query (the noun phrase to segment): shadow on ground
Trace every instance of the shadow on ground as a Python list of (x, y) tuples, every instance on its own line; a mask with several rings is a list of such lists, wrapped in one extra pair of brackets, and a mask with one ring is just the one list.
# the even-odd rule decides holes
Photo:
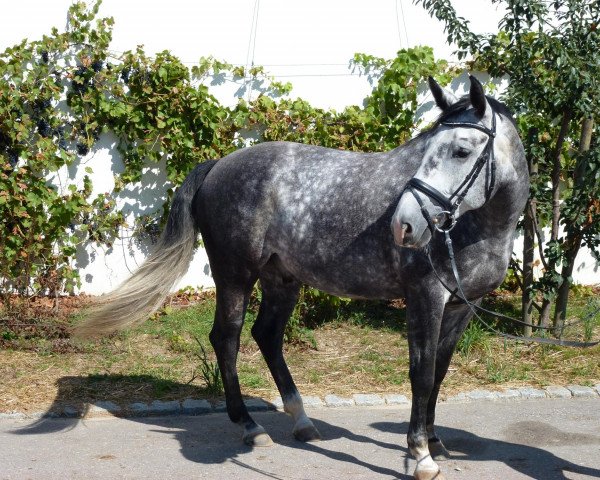
[[(557, 480), (567, 480), (565, 473), (570, 472), (589, 476), (593, 478), (600, 478), (600, 469), (578, 465), (563, 459), (535, 445), (553, 444), (558, 445), (576, 445), (585, 449), (591, 445), (600, 445), (600, 436), (565, 432), (540, 422), (517, 422), (510, 425), (503, 434), (520, 441), (511, 442), (481, 437), (460, 429), (436, 426), (436, 434), (440, 437), (451, 454), (453, 460), (465, 460), (471, 462), (501, 462), (518, 472), (536, 480), (546, 480), (550, 478)], [(398, 434), (404, 438), (408, 430), (408, 423), (379, 422), (371, 425), (375, 429), (385, 432)], [(551, 470), (552, 476), (547, 476)]]
[[(146, 376), (103, 375), (86, 377), (63, 377), (57, 381), (58, 393), (53, 403), (41, 418), (24, 427), (11, 432), (16, 435), (45, 435), (71, 430), (80, 424), (93, 406), (99, 403), (93, 394), (99, 391), (106, 392), (105, 385), (98, 387), (97, 382), (104, 384), (112, 380), (115, 386), (113, 396), (101, 397), (103, 402), (110, 401), (120, 404), (119, 384), (124, 382), (128, 384), (138, 384), (140, 391), (152, 390), (159, 384), (165, 400), (184, 400), (187, 396), (177, 397), (178, 392), (194, 393), (188, 385)], [(119, 416), (124, 420), (157, 427), (153, 431), (175, 436), (179, 443), (181, 454), (190, 461), (205, 464), (219, 464), (229, 461), (243, 468), (257, 470), (239, 459), (240, 456), (253, 450), (241, 442), (241, 429), (230, 421), (225, 412), (209, 414), (213, 421), (205, 422), (206, 415), (131, 416), (125, 408)], [(275, 410), (275, 406), (267, 403), (271, 411), (255, 411), (250, 413), (266, 428), (275, 443), (301, 451), (307, 451), (320, 454), (332, 460), (358, 465), (378, 474), (403, 479), (411, 479), (412, 477), (361, 460), (350, 454), (328, 449), (326, 442), (304, 443), (295, 440), (291, 434), (293, 426), (291, 418), (284, 413)], [(399, 451), (408, 454), (407, 448), (398, 445), (381, 442), (320, 420), (313, 420), (325, 440), (345, 439), (349, 441), (373, 445), (394, 451), (394, 457)], [(196, 394), (203, 390), (195, 387)], [(135, 402), (135, 399), (129, 399), (127, 403)], [(214, 399), (215, 406), (220, 399)], [(267, 472), (259, 472), (271, 477)], [(247, 401), (254, 398), (246, 397)], [(121, 403), (121, 408), (127, 404)]]
[[(584, 448), (594, 445), (600, 445), (600, 436), (564, 432), (540, 422), (507, 422), (507, 430), (501, 435), (515, 441), (503, 441), (476, 435), (460, 429), (438, 426), (436, 431), (451, 452), (453, 460), (473, 462), (502, 462), (513, 470), (534, 479), (567, 479), (564, 473), (571, 472), (600, 479), (600, 469), (574, 464), (535, 445), (575, 445)], [(407, 457), (406, 438), (408, 422), (376, 422), (369, 425), (371, 434), (357, 434), (347, 429), (317, 418), (313, 421), (326, 441), (306, 444), (293, 440), (291, 433), (293, 425), (290, 417), (280, 411), (253, 412), (254, 417), (265, 427), (276, 444), (301, 452), (310, 452), (331, 460), (359, 466), (375, 474), (404, 479), (413, 477), (389, 468), (381, 466), (352, 454), (352, 447), (358, 452), (387, 450), (396, 463)], [(238, 426), (231, 423), (225, 413), (191, 416), (176, 415), (166, 416), (125, 417), (122, 422), (135, 422), (154, 427), (150, 431), (166, 434), (178, 441), (181, 454), (187, 460), (202, 464), (217, 464), (231, 462), (240, 467), (274, 478), (278, 477), (244, 462), (243, 455), (251, 451), (251, 447), (245, 446), (241, 440), (241, 432)], [(59, 392), (52, 406), (45, 416), (27, 426), (11, 432), (17, 435), (45, 435), (73, 429), (83, 420), (78, 416), (88, 411), (95, 402), (92, 396), (77, 403), (72, 400), (73, 388), (82, 382), (75, 377), (65, 377), (59, 381)], [(357, 444), (351, 447), (334, 450), (327, 440), (339, 440)], [(66, 405), (70, 405), (72, 418), (57, 418), (56, 412), (63, 411)], [(171, 387), (172, 391), (177, 391), (185, 386), (174, 383)], [(411, 471), (406, 459), (403, 472)], [(139, 377), (129, 381), (142, 381)]]

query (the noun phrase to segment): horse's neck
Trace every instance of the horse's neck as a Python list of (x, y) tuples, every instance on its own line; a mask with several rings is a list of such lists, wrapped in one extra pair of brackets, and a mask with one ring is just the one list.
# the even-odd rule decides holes
[(485, 206), (477, 210), (474, 214), (480, 227), (488, 234), (492, 236), (504, 236), (512, 238), (518, 219), (522, 213), (527, 196), (528, 186), (511, 184), (501, 187)]
[(415, 174), (419, 167), (425, 152), (425, 143), (416, 139), (412, 139), (392, 150), (387, 152), (386, 156), (388, 160), (399, 166), (407, 178), (407, 180)]

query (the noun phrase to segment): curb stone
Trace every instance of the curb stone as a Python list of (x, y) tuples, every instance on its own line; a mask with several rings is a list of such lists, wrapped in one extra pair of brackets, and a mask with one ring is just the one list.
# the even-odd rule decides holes
[(77, 418), (83, 416), (83, 412), (78, 409), (75, 407), (68, 405), (64, 407), (62, 412), (62, 416), (69, 418)]
[(475, 390), (466, 394), (471, 400), (478, 401), (478, 400), (485, 401), (492, 401), (497, 399), (498, 395), (494, 392), (486, 390)]
[(357, 406), (375, 406), (384, 405), (385, 401), (383, 397), (379, 395), (373, 394), (353, 394), (353, 400)]
[(574, 385), (568, 385), (567, 387), (572, 393), (573, 397), (584, 398), (592, 398), (597, 396), (597, 392), (593, 388), (584, 386)]
[(113, 402), (109, 401), (99, 401), (90, 407), (90, 412), (101, 415), (102, 414), (108, 414), (117, 415), (122, 411), (121, 407)]
[(327, 407), (337, 408), (342, 407), (350, 407), (355, 405), (354, 399), (349, 398), (345, 398), (330, 394), (325, 396), (324, 400)]
[(384, 397), (386, 404), (389, 405), (393, 406), (400, 405), (410, 405), (410, 401), (409, 400), (405, 395), (391, 394), (385, 394)]
[(560, 386), (553, 385), (551, 386), (544, 387), (547, 396), (551, 398), (570, 398), (572, 395), (571, 391), (567, 388)]
[(146, 403), (140, 402), (137, 402), (133, 403), (128, 406), (128, 410), (132, 412), (135, 416), (144, 416), (148, 415), (149, 411), (148, 406)]
[(28, 416), (22, 413), (18, 412), (7, 412), (3, 413), (0, 413), (0, 419), (24, 419), (28, 418)]
[(521, 397), (521, 393), (516, 389), (505, 389), (505, 390), (498, 392), (496, 392), (499, 400), (508, 400), (508, 401), (520, 399)]
[(170, 401), (164, 402), (159, 400), (155, 400), (149, 405), (148, 410), (148, 414), (166, 415), (170, 415), (180, 413), (181, 409), (181, 404), (177, 401)]
[(462, 403), (471, 401), (471, 400), (466, 393), (461, 392), (453, 396), (447, 397), (444, 403), (451, 403), (449, 404), (456, 403)]
[(190, 415), (197, 415), (209, 413), (212, 411), (212, 406), (207, 400), (195, 399), (189, 398), (182, 402), (182, 413)]
[[(0, 419), (18, 419), (75, 418), (111, 415), (125, 417), (140, 417), (152, 415), (199, 415), (226, 412), (225, 401), (211, 402), (205, 399), (188, 398), (182, 401), (172, 401), (134, 402), (124, 407), (118, 405), (110, 401), (99, 401), (92, 405), (79, 408), (69, 405), (64, 406), (60, 410), (40, 411), (27, 414), (16, 411), (0, 412)], [(539, 389), (531, 387), (523, 387), (494, 391), (479, 389), (468, 392), (462, 392), (439, 401), (439, 403), (463, 403), (477, 401), (507, 401), (549, 398), (600, 398), (600, 383), (593, 387), (574, 385), (563, 386), (553, 385)], [(397, 406), (410, 405), (410, 397), (398, 394), (364, 394), (355, 394), (350, 398), (329, 394), (322, 398), (318, 396), (302, 396), (303, 402), (306, 409), (321, 408), (383, 406)], [(283, 403), (281, 397), (277, 397), (270, 402), (259, 398), (244, 399), (249, 411), (283, 410)]]
[(544, 390), (538, 389), (531, 387), (521, 387), (517, 389), (520, 393), (523, 398), (534, 399), (546, 398), (546, 393)]
[(323, 407), (324, 405), (323, 401), (317, 396), (302, 396), (302, 399), (304, 407), (307, 408)]

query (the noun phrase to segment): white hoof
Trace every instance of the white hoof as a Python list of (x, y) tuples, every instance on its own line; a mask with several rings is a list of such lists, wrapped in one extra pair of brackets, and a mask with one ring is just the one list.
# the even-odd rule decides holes
[(247, 430), (245, 429), (242, 439), (245, 444), (254, 447), (266, 447), (270, 446), (274, 443), (271, 438), (261, 426), (256, 426), (255, 428)]
[(425, 470), (414, 471), (414, 478), (417, 480), (445, 480), (445, 478), (439, 469), (437, 471)]

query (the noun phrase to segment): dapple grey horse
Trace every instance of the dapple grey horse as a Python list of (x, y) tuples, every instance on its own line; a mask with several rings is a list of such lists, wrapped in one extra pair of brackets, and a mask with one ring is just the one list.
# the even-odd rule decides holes
[(284, 328), (296, 303), (302, 283), (335, 295), (366, 299), (406, 299), (412, 404), (407, 445), (417, 461), (416, 479), (442, 478), (435, 460), (448, 454), (434, 430), (436, 400), (456, 344), (472, 315), (471, 309), (441, 284), (456, 288), (442, 232), (449, 230), (465, 296), (474, 303), (503, 281), (512, 251), (514, 231), (528, 194), (528, 173), (523, 148), (510, 112), (500, 102), (485, 96), (482, 85), (472, 76), (469, 94), (459, 100), (430, 79), (430, 90), (442, 113), (433, 126), (400, 147), (386, 153), (356, 153), (285, 142), (264, 143), (237, 151), (220, 160), (203, 162), (193, 170), (176, 193), (165, 229), (154, 252), (133, 276), (111, 294), (107, 295), (79, 328), (79, 335), (105, 333), (142, 321), (160, 305), (177, 279), (186, 272), (200, 232), (208, 255), (216, 287), (216, 313), (210, 340), (215, 350), (224, 384), (228, 416), (243, 428), (243, 441), (251, 445), (267, 445), (272, 441), (264, 429), (253, 420), (243, 402), (236, 367), (240, 333), (252, 288), (259, 280), (263, 298), (252, 332), (278, 387), (286, 410), (294, 419), (293, 435), (301, 441), (319, 440), (320, 435), (304, 411), (301, 398), (282, 354)]

